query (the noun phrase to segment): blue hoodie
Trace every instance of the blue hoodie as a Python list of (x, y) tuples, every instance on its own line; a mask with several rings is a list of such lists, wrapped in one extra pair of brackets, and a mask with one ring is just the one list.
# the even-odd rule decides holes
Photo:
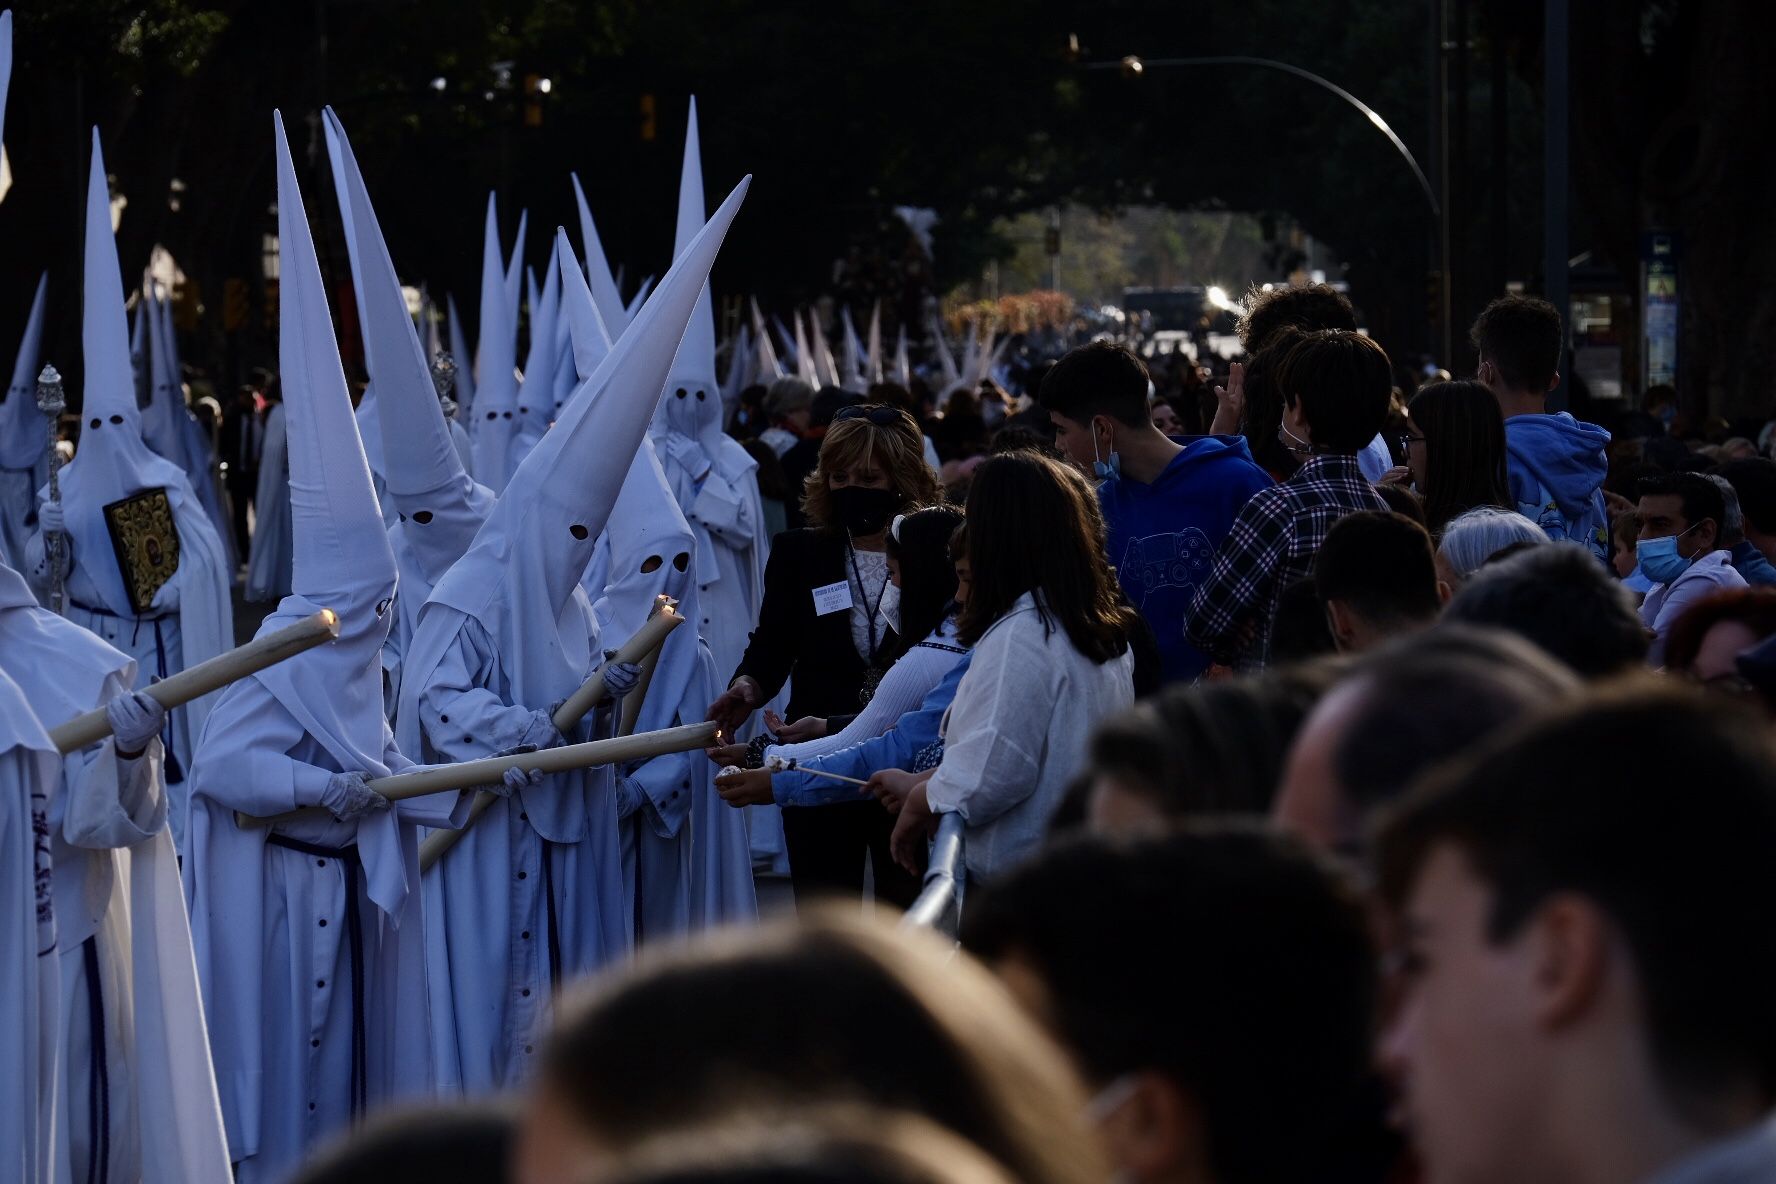
[(1238, 512), (1253, 494), (1274, 484), (1268, 474), (1255, 463), (1243, 436), (1203, 436), (1173, 438), (1184, 448), (1150, 485), (1122, 477), (1104, 481), (1097, 490), (1108, 529), (1108, 553), (1127, 599), (1143, 615), (1154, 632), (1162, 660), (1163, 680), (1168, 683), (1194, 680), (1208, 668), (1210, 658), (1184, 640), (1184, 624), (1199, 584), (1208, 574)]
[(1609, 467), (1606, 452), (1611, 435), (1598, 426), (1578, 421), (1567, 413), (1515, 415), (1505, 421), (1509, 485), (1520, 514), (1539, 524), (1554, 540), (1584, 543), (1602, 562), (1610, 558), (1610, 523), (1601, 488)]

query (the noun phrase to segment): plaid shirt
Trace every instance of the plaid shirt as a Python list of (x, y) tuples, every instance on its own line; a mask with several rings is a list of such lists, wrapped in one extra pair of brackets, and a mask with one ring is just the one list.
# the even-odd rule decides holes
[(1261, 667), (1268, 661), (1271, 632), (1282, 595), (1289, 586), (1311, 574), (1315, 557), (1333, 524), (1348, 513), (1366, 510), (1386, 511), (1387, 505), (1363, 476), (1355, 456), (1331, 454), (1312, 457), (1288, 481), (1256, 493), (1240, 511), (1210, 573), (1197, 592), (1185, 629), (1187, 639), (1222, 664)]

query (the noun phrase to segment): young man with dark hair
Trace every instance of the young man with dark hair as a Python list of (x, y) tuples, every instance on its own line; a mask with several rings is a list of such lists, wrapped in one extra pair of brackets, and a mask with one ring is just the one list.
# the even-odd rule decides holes
[(1776, 463), (1760, 457), (1729, 462), (1719, 472), (1731, 485), (1738, 497), (1740, 506), (1742, 539), (1731, 548), (1733, 566), (1752, 586), (1776, 585), (1776, 566), (1772, 566), (1771, 556), (1776, 553)]
[(1383, 1042), (1383, 1055), (1401, 1082), (1407, 1119), (1430, 1180), (1450, 1184), (1509, 1181), (1737, 1184), (1776, 1179), (1776, 1009), (1776, 932), (1769, 924), (1776, 893), (1776, 756), (1765, 724), (1742, 706), (1690, 692), (1642, 687), (1561, 709), (1505, 744), (1447, 767), (1411, 795), (1378, 836), (1376, 854), (1383, 893), (1402, 914), (1404, 993)]
[(1185, 621), (1185, 639), (1224, 663), (1259, 669), (1269, 661), (1270, 635), (1284, 590), (1311, 573), (1314, 558), (1332, 525), (1344, 515), (1362, 510), (1387, 511), (1387, 506), (1358, 468), (1355, 453), (1380, 430), (1392, 393), (1391, 367), (1385, 352), (1373, 340), (1353, 332), (1332, 330), (1305, 334), (1283, 361), (1278, 374), (1284, 405), (1278, 437), (1303, 463), (1287, 482), (1259, 491), (1241, 510)]
[[(1348, 297), (1331, 286), (1323, 283), (1297, 286), (1282, 285), (1263, 289), (1255, 285), (1246, 297), (1237, 329), (1243, 351), (1250, 359), (1276, 340), (1281, 330), (1290, 328), (1304, 332), (1329, 329), (1355, 332), (1358, 328), (1356, 312)], [(1357, 453), (1358, 463), (1366, 478), (1375, 483), (1394, 465), (1386, 440), (1379, 434)], [(1242, 392), (1237, 391), (1232, 401), (1223, 398), (1211, 431), (1231, 434), (1240, 431), (1242, 415), (1264, 401), (1253, 390), (1254, 404), (1245, 404)], [(1266, 441), (1253, 441), (1255, 459), (1268, 468), (1286, 466), (1279, 476), (1286, 476), (1295, 467), (1286, 452), (1273, 452)], [(1237, 362), (1229, 386), (1237, 388), (1242, 376)]]
[(1197, 828), (1137, 841), (1077, 840), (1056, 846), (969, 899), (962, 926), (963, 947), (986, 960), (1027, 1007), (1071, 1050), (1096, 1097), (1090, 1108), (1120, 1179), (1138, 1182), (1214, 1181), (1218, 1184), (1290, 1184), (1312, 1180), (1382, 1178), (1375, 1160), (1387, 1158), (1369, 1063), (1375, 973), (1365, 914), (1355, 894), (1299, 845), (1257, 829)]
[(1506, 296), (1489, 303), (1473, 324), (1469, 338), (1479, 354), (1478, 380), (1495, 394), (1505, 418), (1509, 486), (1520, 513), (1539, 524), (1554, 539), (1582, 543), (1604, 564), (1610, 558), (1609, 519), (1601, 488), (1608, 471), (1609, 433), (1596, 425), (1580, 422), (1567, 413), (1548, 414), (1546, 396), (1558, 383), (1563, 344), (1562, 314), (1545, 300), (1523, 296)]
[(1364, 511), (1344, 516), (1329, 531), (1314, 564), (1316, 594), (1326, 614), (1330, 630), (1341, 652), (1361, 652), (1375, 647), (1392, 637), (1432, 625), (1448, 594), (1448, 587), (1438, 580), (1431, 538), (1422, 525), (1399, 513)]
[(1346, 678), (1318, 702), (1305, 720), (1288, 754), (1271, 818), (1281, 827), (1319, 848), (1363, 862), (1370, 824), (1380, 808), (1398, 799), (1425, 770), (1480, 743), (1505, 728), (1579, 694), (1582, 684), (1574, 673), (1521, 638), (1495, 629), (1443, 625), (1397, 641), (1363, 658)]
[(1107, 551), (1125, 595), (1147, 621), (1159, 642), (1165, 682), (1190, 682), (1208, 667), (1208, 657), (1185, 640), (1183, 624), (1195, 593), (1242, 506), (1271, 480), (1252, 460), (1245, 441), (1238, 436), (1169, 438), (1154, 426), (1148, 406), (1148, 372), (1138, 357), (1120, 346), (1101, 341), (1072, 350), (1046, 374), (1038, 398), (1056, 430), (1055, 444), (1072, 463), (1094, 475), (1107, 528)]
[(1588, 680), (1608, 679), (1645, 663), (1649, 639), (1630, 594), (1585, 549), (1572, 545), (1529, 545), (1520, 553), (1491, 560), (1472, 576), (1444, 609), (1443, 621), (1497, 627), (1522, 636)]
[(1673, 625), (1692, 604), (1718, 591), (1747, 586), (1721, 542), (1727, 506), (1720, 490), (1708, 477), (1692, 473), (1677, 473), (1641, 480), (1637, 511), (1641, 524), (1637, 548), (1641, 571), (1654, 583), (1640, 606), (1640, 621), (1655, 634), (1647, 659), (1655, 667), (1663, 665), (1665, 645)]

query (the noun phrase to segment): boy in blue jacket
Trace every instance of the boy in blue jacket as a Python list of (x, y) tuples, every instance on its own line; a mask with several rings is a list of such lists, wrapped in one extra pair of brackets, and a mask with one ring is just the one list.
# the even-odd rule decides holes
[(1603, 563), (1610, 560), (1610, 522), (1601, 488), (1608, 471), (1609, 432), (1564, 413), (1547, 413), (1545, 396), (1558, 384), (1563, 338), (1561, 315), (1550, 303), (1533, 297), (1507, 296), (1491, 302), (1473, 324), (1469, 338), (1479, 353), (1478, 379), (1497, 397), (1505, 420), (1509, 486), (1520, 513), (1541, 525), (1553, 540), (1582, 543)]
[(1193, 681), (1208, 668), (1209, 657), (1185, 640), (1184, 623), (1200, 582), (1209, 572), (1238, 512), (1252, 495), (1273, 482), (1254, 461), (1243, 436), (1168, 437), (1152, 425), (1148, 409), (1150, 380), (1142, 360), (1126, 349), (1108, 342), (1094, 342), (1064, 355), (1044, 379), (1037, 399), (1056, 429), (1056, 444), (1068, 459), (1094, 475), (1107, 528), (1107, 552), (1126, 597), (1156, 634), (1165, 683)]

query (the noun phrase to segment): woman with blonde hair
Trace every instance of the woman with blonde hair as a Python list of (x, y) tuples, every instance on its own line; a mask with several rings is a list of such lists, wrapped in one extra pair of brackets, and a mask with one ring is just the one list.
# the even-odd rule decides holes
[(1066, 1056), (983, 967), (936, 938), (834, 908), (749, 929), (715, 932), (689, 945), (646, 949), (628, 970), (598, 980), (584, 998), (564, 1004), (525, 1115), (516, 1158), (519, 1184), (597, 1176), (647, 1142), (725, 1122), (836, 1105), (891, 1109), (920, 1116), (971, 1143), (1025, 1184), (1069, 1184), (1105, 1178), (1085, 1115), (1088, 1101)]
[[(823, 439), (816, 468), (805, 481), (802, 504), (808, 526), (777, 536), (771, 551), (758, 623), (728, 689), (707, 713), (732, 741), (749, 718), (790, 681), (789, 719), (826, 718), (835, 732), (867, 703), (876, 681), (897, 650), (898, 638), (888, 621), (896, 609), (884, 540), (894, 516), (941, 500), (935, 475), (925, 460), (920, 429), (906, 412), (886, 405), (841, 407)], [(904, 906), (916, 895), (917, 882), (894, 865), (887, 846), (893, 823), (879, 802), (862, 800), (818, 808), (786, 807), (783, 818), (793, 886), (800, 901), (822, 892), (862, 896), (866, 856), (872, 865), (877, 897)], [(767, 714), (766, 724), (778, 731), (782, 724)], [(805, 739), (790, 733), (783, 741)]]

